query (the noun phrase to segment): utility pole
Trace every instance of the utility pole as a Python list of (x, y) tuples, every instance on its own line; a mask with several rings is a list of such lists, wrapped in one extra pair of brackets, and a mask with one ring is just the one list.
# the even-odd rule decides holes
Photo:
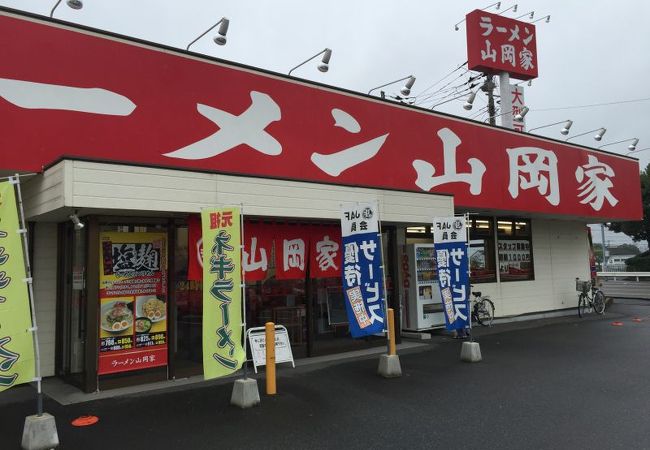
[(496, 112), (493, 92), (496, 86), (493, 80), (493, 76), (486, 74), (486, 80), (480, 89), (487, 94), (488, 98), (488, 107), (489, 123), (492, 125), (496, 125)]
[(605, 241), (605, 229), (604, 224), (601, 223), (601, 234), (602, 256), (602, 271), (606, 273), (607, 262), (606, 264), (607, 258), (607, 253)]

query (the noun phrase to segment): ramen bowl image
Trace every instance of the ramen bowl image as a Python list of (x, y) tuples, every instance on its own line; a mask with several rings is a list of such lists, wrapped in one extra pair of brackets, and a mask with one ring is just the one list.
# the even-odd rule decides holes
[(154, 323), (164, 320), (166, 317), (166, 302), (155, 296), (137, 296), (136, 301), (137, 316), (147, 318)]
[(111, 301), (113, 302), (108, 302), (102, 305), (101, 310), (101, 328), (106, 331), (114, 333), (118, 333), (130, 328), (133, 324), (133, 313), (129, 308), (127, 302), (121, 301)]

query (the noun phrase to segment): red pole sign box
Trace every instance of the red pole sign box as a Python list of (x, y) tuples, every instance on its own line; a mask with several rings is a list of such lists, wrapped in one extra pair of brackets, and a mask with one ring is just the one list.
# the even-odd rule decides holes
[(489, 13), (482, 10), (475, 10), (466, 16), (468, 64), (468, 69), (494, 74), (505, 72), (509, 73), (511, 77), (523, 80), (536, 78), (538, 74), (536, 35), (535, 25), (496, 14)]

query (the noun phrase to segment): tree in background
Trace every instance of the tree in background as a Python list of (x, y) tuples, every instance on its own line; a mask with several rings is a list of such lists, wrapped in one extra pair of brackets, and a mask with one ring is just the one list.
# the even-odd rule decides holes
[[(629, 236), (636, 242), (645, 240), (650, 246), (650, 163), (640, 175), (641, 183), (641, 193), (643, 212), (643, 220), (635, 222), (622, 222), (612, 223), (607, 227), (614, 232), (621, 232)], [(626, 261), (627, 271), (650, 271), (650, 250)]]
[(650, 163), (640, 175), (641, 185), (641, 193), (643, 213), (643, 218), (641, 221), (631, 222), (615, 222), (610, 224), (608, 228), (613, 231), (619, 233), (621, 232), (629, 236), (635, 241), (646, 241), (650, 246)]

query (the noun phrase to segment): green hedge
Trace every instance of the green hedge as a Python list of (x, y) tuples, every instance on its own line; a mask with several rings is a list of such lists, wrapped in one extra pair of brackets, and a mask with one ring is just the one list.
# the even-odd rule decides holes
[(627, 271), (640, 272), (650, 272), (650, 251), (647, 251), (627, 260), (626, 263), (627, 267)]

